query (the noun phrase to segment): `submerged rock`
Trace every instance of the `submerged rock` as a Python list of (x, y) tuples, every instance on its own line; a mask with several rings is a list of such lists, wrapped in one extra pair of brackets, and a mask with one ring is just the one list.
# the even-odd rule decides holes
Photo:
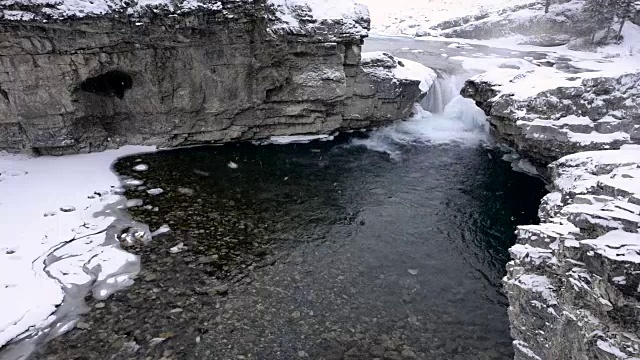
[(6, 40), (0, 51), (0, 102), (0, 149), (12, 151), (31, 151), (41, 154), (61, 154), (96, 151), (128, 144), (158, 145), (163, 147), (257, 139), (296, 134), (328, 134), (340, 129), (368, 127), (409, 116), (421, 91), (416, 80), (377, 76), (360, 66), (361, 46), (370, 26), (367, 9), (348, 0), (330, 9), (315, 9), (322, 3), (249, 1), (187, 2), (161, 2), (151, 8), (113, 0), (98, 0), (81, 13), (64, 3), (24, 4), (20, 1), (0, 12), (0, 37)]

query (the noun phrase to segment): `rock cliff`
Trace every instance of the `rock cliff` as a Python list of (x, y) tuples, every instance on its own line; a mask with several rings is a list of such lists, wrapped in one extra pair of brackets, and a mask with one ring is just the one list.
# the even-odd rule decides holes
[(507, 266), (508, 274), (503, 280), (510, 304), (509, 310), (516, 360), (595, 359), (636, 359), (640, 357), (640, 232), (640, 144), (640, 126), (639, 73), (629, 73), (610, 76), (585, 72), (579, 75), (565, 74), (551, 68), (538, 68), (522, 63), (512, 62), (503, 68), (475, 77), (466, 83), (462, 94), (473, 99), (487, 114), (495, 135), (541, 168), (549, 164), (546, 173), (551, 193), (544, 198), (539, 211), (540, 225), (520, 226), (517, 231), (517, 243), (510, 250), (513, 259)]
[(606, 150), (573, 154), (550, 165), (552, 177), (551, 192), (543, 199), (539, 215), (542, 221), (541, 225), (521, 226), (517, 232), (517, 244), (510, 250), (513, 260), (507, 265), (508, 273), (504, 281), (510, 304), (509, 313), (517, 360), (564, 359), (637, 359), (640, 355), (640, 232), (640, 145), (627, 145), (621, 150)]
[(582, 151), (620, 148), (623, 144), (640, 143), (640, 73), (630, 73), (617, 76), (589, 76), (585, 77), (564, 73), (552, 68), (541, 68), (521, 63), (515, 65), (475, 77), (467, 82), (462, 91), (463, 96), (474, 99), (479, 107), (487, 114), (494, 134), (501, 140), (531, 160), (535, 165), (544, 166), (567, 155)]
[(369, 67), (360, 67), (361, 45), (370, 25), (367, 10), (349, 1), (344, 2), (336, 15), (309, 5), (250, 0), (153, 2), (153, 4), (98, 0), (80, 6), (72, 1), (31, 2), (3, 0), (0, 23), (0, 150), (41, 154), (61, 154), (98, 151), (127, 144), (156, 145), (163, 147), (266, 138), (279, 135), (329, 133), (340, 129), (367, 127), (409, 116), (414, 103), (422, 93), (416, 80), (394, 77), (391, 71), (386, 78)]

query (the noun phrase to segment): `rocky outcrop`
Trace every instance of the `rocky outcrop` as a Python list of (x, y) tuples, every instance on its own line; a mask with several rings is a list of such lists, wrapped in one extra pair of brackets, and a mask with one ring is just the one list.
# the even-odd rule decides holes
[[(491, 39), (512, 36), (517, 36), (523, 39), (523, 43), (529, 43), (544, 46), (554, 46), (566, 44), (576, 38), (584, 36), (585, 21), (581, 16), (582, 0), (553, 0), (548, 13), (545, 13), (544, 1), (519, 1), (514, 5), (504, 1), (498, 7), (496, 2), (473, 6), (471, 2), (469, 7), (461, 12), (459, 8), (452, 12), (447, 8), (438, 8), (438, 4), (422, 7), (418, 6), (410, 11), (399, 12), (380, 20), (374, 31), (390, 34), (400, 34), (419, 37), (426, 36), (437, 36), (461, 39)], [(459, 14), (468, 14), (463, 17)]]
[(623, 144), (640, 143), (640, 73), (633, 73), (612, 77), (599, 77), (588, 74), (579, 76), (563, 73), (552, 68), (538, 68), (529, 64), (515, 68), (506, 68), (470, 79), (462, 90), (464, 96), (474, 99), (476, 103), (488, 116), (494, 135), (539, 166), (544, 166), (567, 155), (583, 151), (619, 148)]
[(565, 157), (550, 166), (552, 179), (551, 192), (543, 199), (539, 215), (542, 221), (541, 225), (519, 226), (517, 233), (517, 244), (511, 248), (512, 261), (508, 264), (508, 274), (503, 281), (510, 301), (509, 313), (517, 360), (564, 359), (637, 359), (640, 354), (640, 232), (640, 145), (627, 145), (621, 150), (585, 152)]
[[(471, 19), (463, 18), (449, 21), (450, 24), (437, 24), (432, 32), (438, 28), (438, 34), (445, 37), (473, 39), (490, 39), (516, 35), (521, 35), (541, 38), (550, 37), (546, 34), (560, 34), (564, 37), (554, 37), (557, 43), (563, 38), (567, 39), (558, 45), (563, 45), (569, 42), (574, 35), (579, 35), (575, 25), (577, 14), (569, 14), (561, 13), (545, 14), (541, 7), (528, 4), (523, 6), (506, 10), (496, 16), (475, 17)], [(545, 46), (558, 46), (549, 44)], [(418, 36), (423, 35), (418, 32)]]
[(475, 100), (488, 116), (494, 135), (541, 168), (548, 166), (545, 174), (551, 191), (542, 201), (539, 212), (541, 224), (517, 227), (517, 244), (510, 249), (512, 260), (507, 266), (508, 274), (503, 280), (510, 304), (509, 310), (516, 360), (640, 359), (640, 221), (640, 144), (640, 116), (640, 72), (606, 76), (586, 72), (576, 75), (566, 74), (549, 67), (536, 67), (523, 61), (509, 61), (499, 69), (473, 78), (466, 83), (462, 94)]
[(163, 147), (267, 138), (275, 135), (322, 134), (346, 128), (366, 127), (406, 117), (421, 93), (417, 80), (381, 76), (360, 66), (361, 46), (370, 24), (366, 10), (354, 5), (349, 14), (322, 18), (315, 9), (304, 4), (287, 7), (265, 1), (167, 2), (163, 7), (145, 8), (125, 2), (95, 0), (81, 12), (73, 11), (73, 2), (27, 3), (10, 0), (0, 15), (0, 149), (12, 151), (30, 151), (40, 154), (61, 154), (98, 151), (127, 144), (156, 145)]

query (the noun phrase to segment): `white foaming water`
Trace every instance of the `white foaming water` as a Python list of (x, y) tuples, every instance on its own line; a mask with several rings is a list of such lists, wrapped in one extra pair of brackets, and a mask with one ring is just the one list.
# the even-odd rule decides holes
[(432, 113), (440, 113), (444, 112), (447, 105), (454, 99), (459, 96), (461, 90), (464, 84), (466, 77), (446, 74), (441, 76), (440, 76), (434, 81), (425, 98), (420, 102), (422, 108)]
[(431, 88), (427, 96), (420, 105), (416, 104), (413, 116), (406, 121), (398, 122), (373, 132), (367, 139), (357, 139), (352, 141), (353, 145), (366, 147), (371, 150), (388, 153), (394, 159), (401, 159), (401, 145), (440, 144), (455, 144), (465, 146), (475, 146), (488, 140), (489, 126), (483, 111), (475, 105), (474, 101), (458, 95), (464, 83), (464, 78), (453, 75), (448, 75), (437, 80)]

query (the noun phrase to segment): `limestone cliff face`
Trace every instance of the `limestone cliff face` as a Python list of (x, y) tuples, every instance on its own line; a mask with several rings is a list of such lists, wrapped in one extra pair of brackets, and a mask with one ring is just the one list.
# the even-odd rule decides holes
[(359, 65), (361, 45), (370, 25), (366, 11), (349, 22), (320, 22), (302, 9), (298, 15), (303, 26), (298, 28), (282, 26), (276, 9), (265, 1), (228, 1), (207, 7), (174, 13), (149, 12), (132, 16), (125, 11), (79, 18), (42, 18), (50, 12), (30, 9), (28, 16), (3, 13), (0, 23), (0, 149), (12, 151), (32, 151), (39, 154), (61, 154), (97, 151), (126, 144), (158, 145), (163, 147), (266, 138), (275, 135), (326, 133), (345, 128), (365, 127), (407, 117), (420, 92), (417, 81), (373, 76)]
[(474, 78), (466, 83), (463, 94), (473, 99), (488, 114), (495, 136), (541, 167), (549, 165), (546, 173), (551, 193), (544, 198), (539, 210), (541, 224), (518, 227), (516, 245), (510, 249), (512, 260), (508, 265), (504, 284), (510, 305), (509, 310), (516, 360), (638, 359), (640, 355), (640, 162), (640, 127), (639, 73), (633, 73), (610, 77), (596, 76), (592, 74), (570, 75), (543, 68), (522, 69), (501, 69)]
[[(469, 80), (462, 91), (464, 96), (474, 99), (487, 115), (495, 135), (501, 140), (540, 166), (545, 166), (567, 155), (582, 151), (612, 149), (616, 149), (625, 144), (640, 143), (640, 73), (623, 74), (617, 77), (598, 77), (582, 78), (568, 74), (555, 73), (539, 74), (537, 70), (530, 70), (519, 73), (516, 69), (513, 76), (506, 76), (503, 82), (521, 85), (525, 89), (530, 81), (542, 83), (546, 80), (545, 75), (557, 76), (562, 81), (567, 79), (567, 84), (522, 96), (503, 90), (503, 85), (482, 76)], [(549, 77), (549, 82), (558, 81)]]
[(517, 244), (510, 250), (513, 260), (507, 265), (508, 273), (503, 282), (510, 301), (509, 313), (517, 360), (588, 359), (636, 359), (640, 354), (640, 240), (640, 145), (626, 145), (620, 150), (605, 150), (579, 153), (568, 156), (551, 165), (551, 193), (543, 199), (539, 215), (542, 221), (541, 225), (521, 226), (517, 232)]

